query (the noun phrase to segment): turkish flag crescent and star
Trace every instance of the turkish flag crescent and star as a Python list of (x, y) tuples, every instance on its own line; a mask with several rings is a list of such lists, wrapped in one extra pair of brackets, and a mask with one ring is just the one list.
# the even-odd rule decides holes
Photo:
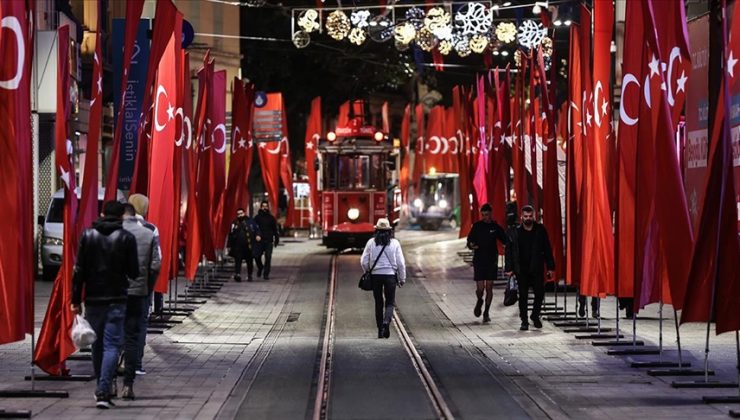
[(581, 73), (582, 69), (581, 56), (581, 28), (577, 25), (572, 25), (570, 31), (570, 45), (569, 88), (570, 128), (566, 145), (567, 162), (566, 185), (566, 271), (565, 278), (568, 285), (580, 285), (582, 241), (581, 233), (582, 225), (582, 218), (580, 209), (583, 181), (583, 132), (581, 107), (582, 103)]
[[(178, 228), (178, 219), (174, 219), (175, 208), (179, 208), (179, 201), (176, 202), (173, 167), (175, 152), (176, 130), (176, 114), (182, 111), (177, 108), (177, 83), (178, 73), (176, 63), (179, 53), (180, 25), (175, 25), (176, 30), (171, 36), (159, 63), (154, 100), (154, 112), (152, 118), (151, 164), (148, 188), (150, 196), (149, 220), (159, 229), (162, 258), (161, 269), (155, 285), (155, 292), (167, 293), (169, 280), (175, 273), (171, 273), (171, 260), (177, 256), (174, 231)], [(175, 21), (181, 23), (182, 15), (178, 11)]]
[(108, 173), (105, 185), (105, 201), (116, 199), (116, 193), (118, 182), (119, 171), (120, 147), (123, 123), (124, 109), (128, 84), (128, 71), (132, 59), (138, 27), (144, 4), (144, 0), (128, 0), (126, 3), (126, 13), (123, 56), (123, 72), (121, 82), (121, 97), (120, 104), (115, 124), (114, 137)]
[(30, 93), (33, 50), (33, 29), (30, 25), (35, 0), (3, 2), (0, 8), (0, 57), (4, 57), (0, 64), (0, 165), (3, 169), (3, 181), (0, 185), (0, 199), (3, 204), (3, 215), (0, 219), (0, 272), (0, 344), (23, 340), (24, 336), (33, 332), (34, 324), (34, 287), (33, 224), (32, 145)]
[[(737, 58), (740, 54), (740, 8), (735, 5), (729, 39), (724, 35), (724, 61), (722, 80), (709, 147), (708, 164), (708, 175), (706, 179), (704, 201), (700, 211), (700, 227), (697, 233), (687, 290), (680, 323), (716, 321), (716, 334), (740, 330), (740, 319), (737, 315), (737, 309), (740, 305), (740, 265), (736, 264), (740, 257), (740, 247), (735, 229), (737, 214), (735, 198), (739, 187), (734, 184), (731, 143), (730, 118), (731, 85), (736, 85)], [(727, 14), (726, 4), (723, 0), (723, 34), (726, 34)], [(712, 305), (711, 296), (715, 296), (714, 309)]]
[[(65, 375), (69, 373), (64, 365), (65, 360), (76, 350), (69, 333), (73, 323), (74, 315), (70, 309), (73, 271), (77, 244), (76, 226), (77, 200), (75, 192), (75, 173), (73, 161), (73, 147), (68, 134), (69, 127), (67, 122), (70, 110), (69, 91), (69, 48), (58, 48), (57, 85), (57, 103), (55, 137), (55, 158), (64, 188), (64, 206), (63, 261), (54, 283), (34, 355), (34, 363), (50, 375)], [(57, 30), (58, 45), (69, 45), (69, 25), (64, 25)]]
[(317, 152), (322, 131), (321, 122), (321, 97), (315, 97), (311, 103), (311, 108), (307, 123), (305, 137), (305, 157), (307, 170), (309, 181), (311, 210), (311, 223), (319, 223), (318, 212), (320, 207), (317, 174), (313, 169), (317, 156)]
[(208, 177), (210, 196), (212, 200), (209, 204), (209, 219), (213, 226), (211, 231), (214, 249), (224, 249), (226, 233), (220, 229), (222, 214), (217, 211), (225, 190), (226, 182), (225, 152), (227, 147), (226, 120), (226, 70), (220, 70), (213, 73), (211, 96), (208, 118), (212, 121), (212, 129), (209, 143), (208, 138), (204, 141), (209, 144), (207, 156), (211, 161), (210, 170)]

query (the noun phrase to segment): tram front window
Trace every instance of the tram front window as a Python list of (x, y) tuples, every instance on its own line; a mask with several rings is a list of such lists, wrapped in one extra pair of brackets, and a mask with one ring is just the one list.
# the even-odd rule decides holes
[(385, 188), (385, 181), (383, 172), (382, 159), (381, 155), (328, 155), (325, 164), (326, 185), (330, 188), (336, 188), (344, 190), (358, 189), (362, 190), (367, 189), (380, 189)]

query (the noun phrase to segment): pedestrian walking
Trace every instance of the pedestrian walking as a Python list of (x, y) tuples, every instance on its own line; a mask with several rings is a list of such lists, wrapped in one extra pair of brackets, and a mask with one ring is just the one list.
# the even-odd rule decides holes
[(519, 307), (521, 322), (520, 330), (525, 331), (529, 329), (528, 315), (528, 292), (531, 287), (534, 292), (534, 305), (532, 310), (531, 319), (536, 328), (542, 328), (540, 315), (544, 294), (544, 286), (545, 266), (547, 270), (547, 279), (552, 278), (555, 265), (550, 242), (545, 227), (534, 220), (534, 210), (533, 206), (525, 205), (521, 211), (521, 224), (511, 228), (506, 232), (509, 238), (509, 244), (506, 248), (505, 269), (507, 275), (515, 274), (518, 282), (519, 298)]
[(402, 287), (406, 280), (406, 272), (405, 261), (400, 242), (392, 237), (392, 228), (387, 218), (379, 218), (376, 224), (374, 237), (367, 242), (361, 258), (361, 267), (366, 273), (372, 269), (373, 291), (375, 306), (376, 325), (378, 329), (378, 338), (390, 338), (389, 326), (395, 306), (395, 297), (396, 287)]
[[(125, 209), (123, 221), (123, 228), (134, 236), (136, 240), (139, 271), (139, 275), (134, 278), (129, 278), (129, 284), (124, 327), (124, 357), (125, 365), (122, 398), (131, 400), (135, 399), (133, 386), (137, 371), (141, 366), (141, 353), (144, 347), (148, 322), (149, 297), (153, 291), (161, 266), (161, 252), (159, 243), (155, 241), (154, 232), (151, 226), (144, 226), (143, 219), (139, 220), (136, 216), (136, 210), (132, 204), (124, 204)], [(139, 370), (139, 374), (143, 374), (144, 370)]]
[(97, 380), (95, 394), (97, 408), (106, 409), (111, 407), (111, 384), (116, 372), (117, 361), (123, 341), (125, 316), (129, 278), (136, 278), (140, 275), (135, 236), (122, 228), (123, 204), (116, 201), (109, 201), (104, 204), (102, 217), (95, 222), (91, 228), (85, 230), (81, 237), (74, 272), (72, 291), (71, 311), (77, 314), (81, 313), (82, 296), (85, 295), (85, 316), (98, 337), (92, 346), (92, 361)]
[(473, 258), (474, 278), (476, 285), (476, 302), (473, 312), (476, 318), (481, 316), (484, 291), (485, 289), (485, 309), (483, 313), (483, 322), (490, 322), (490, 308), (493, 296), (493, 282), (498, 276), (498, 255), (497, 240), (506, 246), (508, 239), (503, 228), (492, 218), (492, 206), (487, 203), (481, 207), (480, 212), (482, 219), (474, 223), (467, 237), (467, 247), (474, 252)]
[[(161, 257), (160, 238), (158, 228), (152, 223), (145, 219), (148, 213), (149, 200), (147, 196), (137, 193), (130, 196), (128, 202), (134, 207), (136, 214), (136, 221), (142, 226), (152, 232), (153, 247), (158, 251), (158, 255), (161, 262)], [(163, 306), (163, 297), (162, 293), (154, 292), (154, 283), (148, 284), (148, 293), (143, 310), (144, 314), (147, 320), (153, 303), (154, 303), (154, 313), (161, 313)], [(143, 358), (146, 341), (147, 329), (146, 326), (140, 329), (138, 342), (139, 346), (138, 357), (136, 361), (135, 370), (135, 375), (145, 375), (146, 371), (143, 365)], [(156, 283), (157, 274), (150, 280)]]
[(246, 261), (248, 273), (247, 281), (252, 281), (253, 267), (253, 252), (256, 242), (260, 241), (259, 228), (255, 222), (246, 214), (244, 208), (238, 208), (236, 214), (236, 218), (231, 225), (227, 241), (228, 254), (235, 259), (234, 274), (234, 280), (241, 283), (241, 273), (242, 263)]
[[(261, 201), (259, 213), (254, 219), (258, 227), (261, 234), (261, 240), (257, 242), (257, 252), (254, 256), (257, 267), (257, 277), (263, 276), (264, 280), (269, 280), (273, 247), (279, 245), (279, 232), (276, 218), (270, 212), (268, 201)], [(264, 262), (261, 260), (264, 254)]]

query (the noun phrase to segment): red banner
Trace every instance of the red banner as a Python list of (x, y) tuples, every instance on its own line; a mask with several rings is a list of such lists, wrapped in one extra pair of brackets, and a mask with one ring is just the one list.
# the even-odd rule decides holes
[(213, 169), (212, 147), (213, 125), (210, 109), (213, 105), (213, 82), (214, 64), (213, 60), (209, 60), (209, 54), (205, 55), (203, 68), (197, 74), (203, 97), (199, 97), (198, 107), (196, 111), (196, 132), (199, 144), (197, 178), (197, 195), (198, 230), (201, 242), (200, 248), (201, 252), (207, 259), (215, 261), (216, 257), (213, 239), (215, 209), (217, 204), (215, 200), (215, 193), (212, 189)]
[(132, 58), (137, 31), (144, 4), (144, 0), (130, 0), (126, 2), (126, 13), (123, 56), (123, 67), (124, 69), (121, 81), (121, 99), (114, 130), (114, 138), (108, 172), (105, 187), (105, 201), (116, 199), (116, 195), (119, 167), (119, 159), (123, 122), (124, 108), (128, 83), (128, 71)]
[[(295, 226), (294, 222), (295, 218), (294, 209), (294, 201), (292, 161), (289, 144), (287, 137), (287, 117), (285, 112), (283, 109), (283, 125), (286, 135), (283, 139), (281, 146), (280, 159), (280, 180), (287, 195), (287, 205), (285, 217), (284, 226), (290, 228)], [(278, 214), (277, 208), (275, 213)]]
[(474, 169), (473, 184), (474, 191), (479, 203), (488, 203), (489, 198), (488, 193), (488, 183), (489, 175), (488, 171), (489, 165), (489, 153), (486, 126), (486, 103), (485, 80), (482, 76), (476, 76), (476, 84), (475, 121), (478, 134), (475, 139), (479, 152), (478, 160)]
[(283, 154), (282, 143), (287, 141), (287, 128), (283, 124), (284, 107), (282, 93), (269, 93), (264, 107), (256, 109), (254, 119), (256, 141), (259, 146), (257, 150), (267, 197), (272, 212), (277, 215), (279, 188), (281, 155)]
[(399, 179), (399, 184), (401, 191), (403, 203), (408, 203), (409, 175), (410, 177), (410, 139), (411, 110), (411, 106), (410, 104), (405, 107), (401, 128), (400, 139), (402, 153), (401, 158), (401, 165)]
[(572, 285), (580, 284), (582, 242), (581, 231), (582, 227), (581, 200), (583, 181), (583, 127), (581, 107), (582, 103), (582, 75), (581, 28), (577, 25), (572, 25), (570, 31), (569, 85), (569, 127), (566, 145), (567, 162), (566, 179), (566, 283)]
[[(34, 363), (50, 375), (63, 375), (68, 374), (63, 362), (76, 350), (69, 333), (74, 317), (69, 306), (72, 299), (72, 281), (77, 242), (76, 228), (77, 198), (75, 192), (75, 170), (73, 161), (74, 155), (73, 147), (69, 137), (68, 119), (70, 110), (69, 91), (70, 76), (69, 71), (69, 48), (58, 48), (57, 71), (57, 103), (55, 137), (55, 155), (56, 167), (59, 171), (65, 194), (64, 205), (63, 261), (54, 283), (34, 355)], [(57, 31), (58, 38), (57, 45), (69, 45), (69, 25), (63, 25)]]
[(317, 174), (314, 167), (317, 157), (317, 151), (322, 134), (321, 103), (321, 98), (317, 97), (312, 100), (310, 113), (307, 121), (305, 137), (305, 154), (306, 166), (309, 180), (311, 212), (311, 216), (310, 220), (313, 225), (319, 223), (319, 219), (318, 215), (320, 207)]
[(34, 332), (34, 288), (33, 223), (32, 146), (30, 92), (34, 28), (28, 23), (33, 21), (35, 1), (4, 2), (0, 8), (0, 56), (4, 58), (0, 63), (0, 165), (3, 169), (3, 181), (0, 185), (0, 196), (3, 202), (3, 215), (0, 219), (0, 273), (0, 344), (22, 340), (25, 334)]
[(489, 191), (489, 202), (493, 208), (493, 218), (502, 226), (506, 226), (506, 204), (508, 200), (508, 191), (509, 167), (505, 154), (506, 150), (506, 140), (504, 124), (509, 125), (504, 114), (508, 107), (508, 103), (505, 98), (509, 96), (504, 93), (508, 90), (508, 83), (501, 84), (500, 81), (499, 69), (497, 68), (493, 71), (495, 90), (495, 98), (496, 104), (493, 116), (491, 134), (493, 159), (491, 159), (491, 168), (492, 180)]

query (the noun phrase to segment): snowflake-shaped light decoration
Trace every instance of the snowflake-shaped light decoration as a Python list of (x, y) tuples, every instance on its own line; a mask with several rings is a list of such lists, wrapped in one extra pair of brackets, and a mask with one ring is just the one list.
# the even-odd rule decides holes
[(297, 23), (300, 28), (307, 33), (312, 33), (320, 28), (320, 24), (318, 20), (319, 15), (317, 11), (313, 9), (309, 9), (301, 13), (298, 19)]
[(514, 42), (516, 38), (517, 31), (516, 27), (513, 23), (507, 22), (501, 22), (496, 28), (495, 32), (497, 39), (506, 44)]
[(464, 57), (470, 54), (471, 50), (470, 44), (470, 40), (465, 34), (456, 33), (453, 37), (452, 43), (453, 41), (455, 51), (457, 52), (460, 57)]
[(327, 34), (328, 32), (329, 36), (338, 41), (340, 41), (348, 35), (350, 31), (350, 22), (348, 17), (340, 10), (336, 10), (327, 17), (326, 24)]
[(431, 32), (440, 40), (451, 40), (453, 36), (453, 27), (450, 25), (445, 25), (447, 26), (440, 27)]
[(348, 38), (350, 42), (356, 45), (361, 45), (365, 42), (366, 38), (366, 33), (364, 29), (359, 27), (354, 27), (350, 32)]
[(366, 28), (369, 24), (368, 20), (370, 17), (370, 12), (367, 10), (357, 10), (352, 12), (350, 18), (352, 25), (358, 28)]
[(541, 44), (546, 35), (546, 31), (540, 22), (538, 23), (532, 20), (528, 20), (523, 22), (523, 23), (519, 28), (518, 40), (520, 45), (529, 49), (535, 48)]
[(418, 7), (412, 7), (405, 12), (405, 19), (413, 24), (416, 30), (420, 30), (423, 26), (424, 28), (425, 14), (424, 10)]
[(470, 40), (470, 47), (472, 51), (476, 53), (483, 53), (489, 44), (489, 38), (485, 35), (478, 34), (473, 36)]
[(394, 35), (396, 42), (408, 45), (413, 41), (416, 35), (416, 29), (412, 23), (408, 21), (398, 25), (394, 29)]
[(300, 30), (302, 31), (297, 31), (293, 34), (292, 41), (294, 43), (295, 47), (300, 49), (304, 48), (308, 46), (310, 42), (310, 35), (306, 31)]
[(546, 58), (547, 57), (551, 56), (553, 51), (553, 42), (551, 38), (549, 37), (545, 37), (542, 42), (542, 48), (543, 54)]
[(436, 30), (450, 25), (451, 21), (451, 15), (441, 7), (433, 7), (428, 11), (426, 16), (424, 20), (424, 27), (432, 33)]
[(471, 36), (477, 34), (482, 34), (490, 31), (492, 22), (492, 16), (490, 11), (481, 3), (470, 3), (463, 9), (465, 12), (460, 11), (455, 16), (455, 25), (465, 34)]
[(435, 46), (437, 41), (434, 35), (431, 31), (426, 28), (422, 28), (421, 30), (417, 31), (415, 41), (418, 46), (424, 51), (430, 52)]
[(448, 40), (441, 40), (438, 45), (438, 50), (441, 54), (446, 56), (447, 55), (452, 51), (453, 47), (453, 45), (452, 41)]

